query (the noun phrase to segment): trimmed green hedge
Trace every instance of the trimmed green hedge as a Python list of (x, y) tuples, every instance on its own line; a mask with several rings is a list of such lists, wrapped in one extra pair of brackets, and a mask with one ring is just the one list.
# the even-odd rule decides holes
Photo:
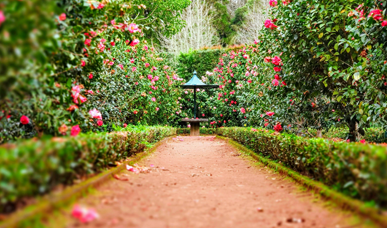
[(20, 202), (29, 197), (33, 197), (47, 193), (60, 184), (68, 185), (73, 183), (75, 179), (80, 179), (99, 172), (112, 165), (117, 161), (121, 161), (137, 152), (141, 151), (145, 148), (147, 144), (156, 142), (165, 137), (176, 134), (176, 129), (169, 127), (133, 127), (129, 126), (119, 132), (82, 134), (77, 137), (55, 138), (40, 140), (31, 140), (13, 144), (4, 145), (0, 147), (0, 212), (6, 213), (15, 210), (15, 205)]
[[(368, 142), (383, 143), (387, 143), (387, 138), (385, 134), (386, 131), (381, 128), (373, 127), (371, 128), (366, 128), (365, 130), (365, 134), (362, 138), (366, 140)], [(336, 138), (347, 139), (349, 133), (349, 129), (347, 128), (332, 128), (327, 131), (325, 130), (322, 131), (322, 137), (325, 138)], [(308, 130), (312, 135), (316, 136), (317, 132), (315, 129), (310, 129)]]
[[(209, 135), (210, 135), (216, 134), (216, 129), (210, 128), (200, 128), (199, 131), (200, 129), (200, 134)], [(180, 128), (178, 129), (177, 130), (177, 134), (190, 134), (190, 128)]]
[(335, 142), (320, 138), (309, 139), (289, 134), (279, 134), (271, 131), (260, 129), (253, 131), (249, 128), (219, 128), (216, 133), (230, 138), (250, 148), (257, 153), (282, 164), (298, 172), (330, 186), (334, 189), (352, 197), (360, 199), (364, 201), (370, 201), (382, 207), (387, 207), (387, 148), (383, 146), (355, 143), (339, 142)]

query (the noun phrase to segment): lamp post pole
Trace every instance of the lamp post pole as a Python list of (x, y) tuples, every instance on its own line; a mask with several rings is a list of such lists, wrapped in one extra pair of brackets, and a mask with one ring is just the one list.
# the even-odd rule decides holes
[(196, 120), (197, 111), (196, 96), (196, 86), (194, 86), (194, 117)]

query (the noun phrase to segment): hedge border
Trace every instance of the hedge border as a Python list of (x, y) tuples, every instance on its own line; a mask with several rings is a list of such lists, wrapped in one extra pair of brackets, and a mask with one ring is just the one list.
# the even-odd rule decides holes
[(99, 186), (105, 182), (113, 179), (112, 175), (116, 174), (125, 169), (126, 164), (132, 165), (140, 161), (145, 158), (151, 154), (162, 144), (174, 137), (175, 136), (170, 136), (163, 139), (153, 145), (152, 147), (129, 158), (134, 158), (129, 161), (124, 162), (123, 164), (119, 166), (105, 171), (95, 176), (90, 178), (83, 182), (69, 187), (62, 192), (56, 194), (52, 193), (45, 197), (41, 200), (35, 204), (28, 206), (20, 211), (15, 213), (5, 220), (4, 222), (0, 223), (0, 228), (19, 227), (20, 223), (23, 222), (29, 221), (43, 213), (60, 208), (61, 207), (68, 204), (72, 201), (76, 199), (82, 198), (84, 194), (87, 194), (90, 189)]
[(378, 210), (374, 208), (366, 206), (363, 202), (353, 199), (331, 189), (327, 186), (319, 182), (310, 179), (289, 168), (283, 166), (269, 159), (263, 157), (257, 154), (253, 151), (249, 149), (235, 141), (227, 137), (217, 135), (216, 137), (224, 140), (232, 146), (238, 150), (242, 151), (250, 156), (259, 162), (260, 162), (272, 169), (291, 178), (298, 183), (306, 187), (310, 190), (320, 195), (325, 199), (331, 201), (341, 208), (355, 213), (366, 219), (369, 219), (373, 222), (382, 227), (387, 227), (387, 217), (379, 214)]

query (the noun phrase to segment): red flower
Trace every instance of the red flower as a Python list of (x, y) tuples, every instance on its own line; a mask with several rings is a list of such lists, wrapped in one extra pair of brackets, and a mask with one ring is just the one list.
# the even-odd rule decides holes
[(138, 44), (140, 41), (137, 39), (136, 39), (132, 41), (130, 45), (130, 46), (134, 46)]
[(367, 142), (363, 139), (359, 141), (361, 142), (359, 143), (365, 144)]
[(97, 123), (98, 126), (102, 126), (103, 125), (103, 121), (102, 120), (98, 120)]
[(281, 125), (282, 124), (276, 124), (273, 129), (278, 132), (281, 132), (283, 129)]
[(76, 125), (72, 127), (71, 132), (71, 136), (77, 136), (81, 131), (80, 127), (78, 126), (80, 125)]
[(280, 80), (281, 79), (277, 73), (274, 77), (275, 79)]
[(281, 61), (280, 57), (276, 56), (273, 58), (272, 59), (272, 63), (275, 65), (279, 65), (280, 64), (282, 60)]
[(274, 71), (279, 72), (281, 71), (281, 67), (274, 67), (274, 69), (273, 67)]
[(91, 39), (86, 39), (84, 43), (85, 45), (90, 46), (91, 44)]
[(383, 27), (387, 26), (387, 20), (384, 20), (381, 24), (382, 28)]
[(81, 60), (81, 65), (83, 68), (86, 64), (87, 63), (83, 60)]
[(274, 29), (278, 27), (279, 26), (277, 26), (273, 23), (274, 22), (269, 19), (267, 19), (264, 24), (265, 27), (267, 28)]
[(279, 81), (277, 79), (273, 79), (272, 82), (272, 83), (274, 86), (278, 86), (279, 85)]
[(93, 78), (93, 74), (91, 72), (89, 75), (89, 79), (92, 79)]
[(127, 124), (125, 122), (123, 126), (124, 126), (125, 129), (127, 126)]
[(137, 114), (139, 112), (135, 110), (134, 113), (135, 114)]
[(62, 21), (66, 20), (66, 15), (67, 14), (63, 13), (59, 16), (59, 20)]
[(270, 3), (269, 1), (270, 6), (275, 7), (277, 4), (278, 3), (277, 0), (270, 0)]
[(111, 44), (110, 42), (111, 46), (115, 46), (115, 42), (111, 42)]
[(372, 17), (377, 21), (381, 21), (382, 19), (382, 10), (378, 9), (374, 9), (373, 11), (372, 9), (368, 17)]
[(264, 125), (266, 127), (270, 124), (266, 122)]
[(282, 85), (286, 86), (287, 85), (285, 81), (280, 82), (282, 83)]
[(28, 117), (24, 115), (20, 118), (20, 122), (24, 125), (28, 124), (30, 121)]
[(271, 116), (272, 116), (276, 113), (272, 112), (266, 112), (266, 115)]

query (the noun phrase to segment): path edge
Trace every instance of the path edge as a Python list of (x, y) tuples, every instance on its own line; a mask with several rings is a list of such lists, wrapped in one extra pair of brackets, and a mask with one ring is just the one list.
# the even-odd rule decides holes
[[(23, 221), (23, 223), (29, 221), (42, 214), (59, 208), (75, 200), (83, 197), (90, 189), (98, 186), (102, 184), (106, 181), (113, 179), (113, 175), (116, 174), (125, 169), (126, 165), (132, 165), (140, 161), (156, 151), (158, 147), (172, 138), (176, 135), (172, 135), (161, 140), (156, 143), (151, 147), (146, 150), (127, 158), (133, 158), (129, 161), (126, 161), (119, 166), (102, 172), (93, 177), (88, 179), (83, 182), (68, 187), (60, 193), (52, 194), (45, 196), (35, 204), (30, 205), (23, 209), (15, 213), (1, 223), (0, 224), (0, 228), (4, 228), (19, 227)], [(40, 216), (40, 220), (42, 219)]]
[(229, 138), (217, 135), (216, 137), (225, 141), (237, 150), (242, 151), (250, 156), (259, 162), (280, 173), (291, 178), (298, 183), (302, 185), (312, 191), (322, 196), (323, 198), (332, 202), (342, 209), (353, 212), (365, 219), (368, 219), (382, 227), (387, 227), (387, 216), (381, 215), (379, 211), (375, 208), (370, 207), (365, 205), (362, 201), (351, 198), (331, 189), (327, 186), (319, 182), (302, 175), (295, 171), (271, 160), (263, 157), (259, 155), (253, 151), (233, 140)]

